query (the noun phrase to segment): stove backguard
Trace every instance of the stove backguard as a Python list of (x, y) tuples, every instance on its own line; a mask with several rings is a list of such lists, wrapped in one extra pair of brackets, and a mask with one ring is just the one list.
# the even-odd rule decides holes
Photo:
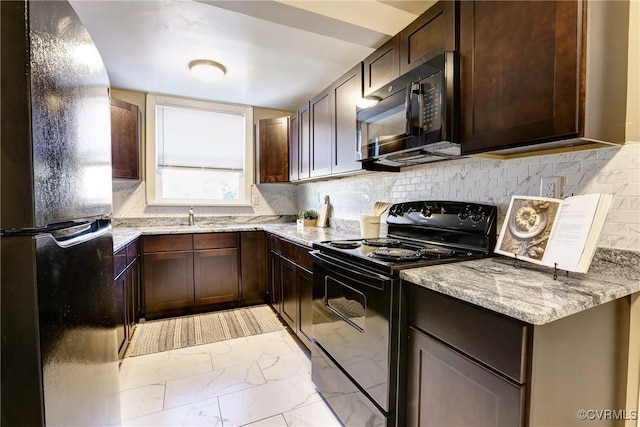
[(418, 201), (395, 204), (390, 207), (387, 219), (388, 229), (388, 238), (400, 238), (429, 243), (462, 249), (485, 252), (487, 255), (492, 253), (496, 243), (497, 223), (497, 210), (495, 206), (471, 203), (444, 201)]

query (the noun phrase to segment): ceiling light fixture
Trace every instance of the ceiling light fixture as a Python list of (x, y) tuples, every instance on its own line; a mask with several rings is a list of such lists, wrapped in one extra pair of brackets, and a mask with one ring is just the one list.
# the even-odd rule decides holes
[(375, 105), (382, 99), (376, 96), (370, 96), (372, 95), (358, 99), (356, 102), (356, 106), (363, 109), (371, 107)]
[(215, 81), (221, 79), (226, 73), (226, 68), (221, 64), (217, 62), (209, 60), (199, 59), (198, 60), (194, 60), (189, 63), (189, 69), (197, 78), (208, 81)]

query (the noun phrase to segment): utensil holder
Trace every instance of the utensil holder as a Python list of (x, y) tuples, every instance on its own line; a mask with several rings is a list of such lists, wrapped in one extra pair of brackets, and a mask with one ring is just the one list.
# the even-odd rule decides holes
[(364, 238), (375, 238), (379, 237), (380, 229), (380, 216), (374, 215), (362, 215), (360, 218), (360, 224), (361, 236)]

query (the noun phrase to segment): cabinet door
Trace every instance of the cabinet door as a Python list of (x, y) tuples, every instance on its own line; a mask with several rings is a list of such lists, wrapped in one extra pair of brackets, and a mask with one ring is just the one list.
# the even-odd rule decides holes
[(246, 303), (264, 302), (266, 291), (266, 272), (267, 268), (266, 257), (267, 250), (266, 245), (266, 233), (262, 231), (257, 231), (253, 232), (240, 232), (240, 239), (241, 263), (241, 300)]
[(298, 113), (296, 112), (290, 116), (289, 121), (289, 177), (290, 181), (295, 181), (300, 179), (300, 150), (299, 143), (300, 145), (299, 131), (300, 133), (299, 124)]
[(299, 146), (300, 160), (299, 179), (310, 178), (311, 144), (310, 139), (311, 135), (310, 124), (310, 111), (309, 104), (308, 102), (298, 110), (299, 123), (298, 125), (300, 130), (299, 137)]
[(234, 248), (227, 248), (223, 249), (203, 250), (194, 251), (194, 274), (195, 306), (214, 304), (224, 302), (236, 301), (239, 299), (238, 272), (238, 250)]
[(288, 137), (289, 133), (288, 124), (288, 117), (277, 118), (260, 120), (258, 124), (258, 144), (259, 166), (259, 183), (282, 182), (287, 182), (289, 179), (289, 157), (288, 148), (289, 144)]
[(160, 253), (144, 254), (145, 315), (163, 311), (191, 307), (194, 303), (193, 268), (193, 252), (164, 252)]
[(518, 147), (554, 139), (558, 136), (569, 138), (578, 137), (578, 42), (581, 2), (555, 1), (490, 1), (472, 2), (462, 1), (460, 7), (461, 121), (462, 154), (478, 153), (494, 149)]
[(368, 95), (400, 76), (400, 33), (399, 33), (385, 43), (363, 61), (364, 71), (364, 95)]
[(281, 263), (280, 256), (277, 252), (269, 251), (269, 290), (270, 296), (269, 300), (272, 307), (280, 314), (282, 314), (281, 293)]
[(127, 314), (126, 318), (127, 324), (127, 336), (128, 340), (131, 340), (135, 326), (139, 319), (140, 305), (139, 299), (140, 269), (140, 264), (138, 258), (127, 268), (126, 296), (127, 294), (126, 305)]
[(331, 108), (330, 91), (326, 90), (311, 101), (310, 106), (311, 133), (310, 140), (311, 147), (310, 152), (310, 177), (329, 175), (331, 172), (332, 155), (331, 151), (332, 141), (332, 125)]
[(286, 259), (281, 258), (280, 265), (280, 272), (282, 305), (281, 316), (293, 331), (297, 331), (298, 315), (298, 289), (296, 265)]
[(445, 51), (455, 51), (457, 46), (455, 35), (456, 16), (455, 12), (459, 2), (449, 1), (439, 1), (430, 8), (400, 32), (400, 75), (404, 74), (419, 65)]
[(338, 173), (358, 170), (362, 169), (362, 163), (356, 161), (357, 143), (357, 130), (356, 103), (362, 96), (362, 64), (359, 64), (340, 79), (332, 88), (334, 96), (334, 109), (335, 125), (333, 147), (333, 160), (331, 173)]
[(426, 335), (410, 327), (408, 337), (407, 388), (406, 404), (407, 416), (407, 427), (456, 425), (461, 426), (470, 425), (502, 427), (523, 426), (524, 388), (515, 385)]
[(122, 357), (126, 348), (127, 337), (126, 312), (125, 306), (126, 304), (126, 296), (125, 298), (127, 276), (126, 272), (124, 272), (114, 280), (115, 293), (116, 299), (116, 325), (117, 341), (119, 356)]
[(112, 149), (112, 174), (113, 178), (120, 178), (139, 179), (139, 150), (140, 142), (139, 110), (138, 106), (116, 99), (111, 98), (111, 127)]
[(298, 267), (297, 270), (297, 278), (299, 289), (299, 325), (297, 333), (299, 337), (307, 347), (310, 347), (312, 338), (312, 325), (313, 315), (312, 311), (313, 291), (313, 273), (305, 269)]

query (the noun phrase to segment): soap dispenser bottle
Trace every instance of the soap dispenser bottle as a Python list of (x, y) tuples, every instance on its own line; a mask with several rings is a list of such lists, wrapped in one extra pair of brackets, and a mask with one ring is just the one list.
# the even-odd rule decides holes
[(194, 216), (193, 207), (190, 207), (188, 214), (188, 224), (189, 226), (193, 226), (195, 221)]

